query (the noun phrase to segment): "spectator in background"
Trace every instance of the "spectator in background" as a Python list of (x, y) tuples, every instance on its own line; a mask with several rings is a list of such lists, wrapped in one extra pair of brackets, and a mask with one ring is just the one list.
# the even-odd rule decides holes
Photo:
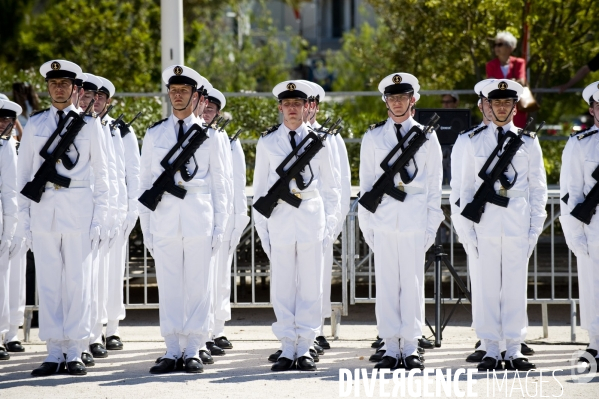
[[(486, 72), (487, 78), (502, 79), (507, 79), (514, 80), (525, 87), (526, 83), (526, 61), (522, 58), (513, 57), (511, 55), (517, 45), (517, 39), (510, 33), (505, 31), (497, 33), (494, 42), (494, 52), (497, 57), (493, 59), (486, 64)], [(525, 126), (527, 118), (527, 113), (515, 113), (513, 121), (515, 125), (521, 128)]]
[[(20, 141), (21, 135), (22, 137), (23, 128), (19, 120), (20, 118), (20, 114), (19, 117), (15, 120), (14, 125), (12, 131), (12, 135), (14, 136), (15, 140)], [(0, 100), (3, 100), (10, 101), (8, 97), (0, 92)]]
[(442, 94), (441, 97), (442, 108), (447, 109), (453, 109), (458, 108), (459, 104), (459, 95), (456, 93), (451, 92), (453, 93)]
[(572, 78), (566, 83), (556, 87), (560, 90), (560, 93), (562, 93), (587, 76), (590, 72), (594, 72), (599, 70), (599, 53), (586, 64), (580, 68)]
[(17, 130), (18, 133), (17, 140), (20, 141), (22, 135), (23, 127), (27, 124), (30, 114), (40, 109), (39, 98), (34, 88), (29, 83), (17, 82), (13, 84), (13, 95), (14, 101), (22, 107), (23, 113), (18, 117)]

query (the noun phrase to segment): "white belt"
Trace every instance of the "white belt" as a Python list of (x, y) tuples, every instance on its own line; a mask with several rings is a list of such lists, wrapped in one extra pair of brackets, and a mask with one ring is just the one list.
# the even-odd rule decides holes
[[(422, 194), (426, 193), (426, 189), (421, 187), (410, 186), (406, 186), (406, 185), (401, 184), (395, 187), (397, 188), (397, 189), (411, 195), (418, 194)], [(387, 195), (386, 193), (385, 196)]]
[[(318, 191), (316, 190), (307, 191), (301, 192), (294, 189), (292, 192), (293, 195), (302, 200), (306, 200), (319, 197), (320, 196)], [(279, 198), (278, 203), (285, 203), (285, 201)]]
[(47, 182), (45, 188), (48, 189), (55, 189), (55, 190), (67, 188), (86, 188), (90, 187), (90, 185), (89, 180), (71, 180), (69, 186), (70, 187), (65, 187), (49, 182)]
[(500, 189), (501, 190), (496, 190), (496, 194), (501, 195), (499, 196), (510, 198), (523, 197), (527, 197), (527, 191), (516, 190), (512, 190)]
[[(209, 194), (210, 194), (210, 190), (209, 186), (204, 185), (202, 186), (186, 186), (182, 184), (178, 184), (178, 187), (185, 189), (188, 193)], [(166, 191), (165, 194), (169, 194)]]

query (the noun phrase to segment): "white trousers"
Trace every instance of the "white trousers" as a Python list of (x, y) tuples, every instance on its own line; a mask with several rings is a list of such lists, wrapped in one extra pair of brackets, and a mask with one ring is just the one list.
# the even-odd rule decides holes
[(27, 248), (23, 247), (20, 253), (15, 256), (10, 262), (9, 271), (8, 290), (9, 316), (10, 328), (5, 334), (5, 342), (18, 341), (18, 328), (24, 324), (24, 313), (26, 301), (26, 260)]
[(375, 309), (379, 336), (384, 339), (387, 347), (386, 355), (394, 357), (399, 356), (399, 339), (402, 339), (404, 357), (417, 354), (418, 339), (422, 333), (422, 309), (424, 278), (424, 233), (404, 233), (375, 231), (374, 242), (375, 275), (376, 281), (376, 304)]
[(294, 356), (309, 356), (309, 349), (312, 344), (321, 325), (323, 264), (322, 242), (300, 243), (295, 242), (288, 245), (271, 245), (271, 300), (277, 321), (272, 325), (273, 333), (282, 343), (283, 356), (293, 360)]
[[(211, 310), (211, 299), (213, 287), (214, 269), (214, 264), (211, 260), (211, 237), (206, 236), (194, 237), (165, 237), (153, 236), (154, 256), (159, 293), (159, 306), (160, 328), (162, 337), (185, 335), (201, 336), (202, 343), (208, 339), (212, 315)], [(178, 338), (173, 340), (178, 347)]]
[(109, 253), (109, 261), (107, 275), (107, 289), (106, 312), (108, 323), (106, 331), (106, 336), (118, 335), (118, 321), (125, 319), (126, 313), (124, 302), (123, 289), (126, 260), (126, 253), (128, 238), (120, 233)]
[(9, 330), (10, 324), (9, 290), (10, 270), (10, 263), (8, 257), (8, 250), (0, 258), (0, 337)]
[(225, 322), (231, 320), (231, 305), (230, 301), (231, 285), (231, 265), (233, 257), (229, 253), (230, 240), (222, 243), (215, 258), (215, 274), (213, 290), (213, 322), (211, 326), (211, 338), (216, 338), (224, 335), (224, 330)]
[(90, 331), (90, 317), (89, 313), (92, 264), (91, 243), (88, 233), (79, 233), (65, 234), (53, 232), (33, 232), (33, 250), (35, 258), (36, 275), (39, 300), (39, 336), (42, 341), (72, 341), (65, 346), (70, 348), (72, 342), (89, 339)]
[(91, 330), (89, 344), (102, 343), (102, 325), (107, 322), (107, 317), (106, 304), (108, 293), (108, 283), (109, 253), (109, 247), (107, 241), (100, 245), (99, 249), (94, 251), (92, 271), (93, 275), (91, 283), (91, 304), (90, 302)]
[(527, 302), (528, 240), (524, 237), (496, 237), (478, 236), (478, 243), (479, 258), (471, 262), (473, 268), (476, 268), (474, 284), (475, 297), (474, 301), (479, 303), (472, 309), (477, 313), (473, 317), (475, 321), (475, 328), (478, 337), (486, 340), (486, 346), (487, 354), (492, 357), (499, 356), (499, 341), (506, 339), (507, 358), (514, 357), (522, 357), (520, 350), (521, 339), (526, 335), (527, 325), (527, 317), (526, 310)]
[(322, 304), (321, 327), (316, 336), (324, 336), (324, 318), (330, 318), (332, 313), (331, 296), (332, 273), (334, 260), (333, 247), (332, 243), (326, 250), (324, 254), (323, 283), (322, 281), (323, 289)]
[[(591, 344), (599, 338), (599, 244), (589, 242), (588, 248), (589, 252), (589, 257), (577, 257), (580, 305), (581, 327), (588, 331)], [(594, 347), (591, 349), (599, 349)]]

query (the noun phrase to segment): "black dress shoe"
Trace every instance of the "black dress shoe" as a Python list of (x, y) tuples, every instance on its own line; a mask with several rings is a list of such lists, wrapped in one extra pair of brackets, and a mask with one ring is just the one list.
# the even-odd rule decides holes
[(22, 346), (20, 341), (13, 341), (5, 343), (5, 347), (7, 352), (25, 352), (25, 348)]
[(281, 355), (282, 354), (282, 350), (277, 350), (276, 352), (270, 355), (269, 354), (268, 361), (271, 362), (276, 362)]
[[(590, 354), (593, 358), (597, 358), (598, 354), (598, 351), (594, 349), (590, 349), (588, 348), (584, 351)], [(582, 356), (578, 359), (578, 363), (579, 362), (589, 363), (589, 361), (586, 357), (582, 357)]]
[(371, 345), (371, 348), (375, 348), (376, 349), (380, 348), (383, 344), (382, 339), (377, 336), (376, 342), (375, 340)]
[(475, 350), (474, 352), (469, 355), (468, 356), (466, 359), (467, 362), (478, 363), (480, 363), (485, 356), (486, 355), (486, 351), (479, 350)]
[(208, 351), (204, 350), (200, 350), (199, 353), (200, 358), (204, 365), (205, 364), (213, 364), (214, 362), (214, 361), (211, 355)]
[(4, 360), (8, 360), (10, 359), (10, 355), (5, 349), (5, 348), (0, 346), (0, 361)]
[(417, 369), (424, 369), (423, 358), (415, 355), (410, 355), (412, 356), (407, 356), (404, 360), (404, 365), (406, 369), (406, 370)]
[(150, 369), (150, 373), (155, 374), (162, 374), (171, 372), (175, 370), (176, 368), (176, 360), (174, 359), (160, 358), (160, 361)]
[(271, 370), (272, 371), (284, 371), (292, 369), (295, 363), (294, 361), (285, 357), (279, 357), (277, 361), (272, 365)]
[(324, 349), (328, 350), (330, 349), (330, 345), (329, 343), (324, 336), (317, 336), (316, 339), (317, 344)]
[(314, 362), (319, 362), (319, 356), (315, 350), (313, 349), (309, 349), (309, 352), (312, 357)]
[(430, 349), (434, 348), (434, 344), (423, 336), (420, 338), (418, 340), (418, 346), (423, 348), (426, 349)]
[(484, 357), (482, 361), (479, 363), (477, 367), (479, 371), (496, 370), (503, 370), (503, 368), (501, 363), (502, 362), (497, 359), (490, 357)]
[(418, 345), (417, 351), (419, 355), (421, 355), (425, 353), (425, 349), (419, 346)]
[(527, 358), (519, 358), (513, 359), (505, 360), (505, 369), (507, 370), (511, 370), (526, 371), (534, 369), (536, 369), (536, 365), (532, 363), (529, 363)]
[(189, 358), (185, 360), (185, 372), (190, 373), (202, 373), (204, 369), (203, 365), (201, 361), (195, 358)]
[(177, 358), (175, 367), (175, 371), (184, 371), (185, 369), (185, 363), (183, 357), (179, 357), (181, 358)]
[(95, 343), (90, 345), (90, 351), (93, 357), (96, 358), (104, 358), (108, 357), (108, 352), (104, 346), (104, 345), (99, 343)]
[(392, 369), (403, 368), (403, 363), (402, 365), (401, 359), (389, 356), (383, 356), (383, 357), (379, 362), (375, 364), (374, 368), (377, 369)]
[(49, 376), (61, 372), (65, 370), (65, 362), (58, 363), (48, 362), (44, 362), (37, 368), (32, 371), (31, 375), (35, 377), (40, 377)]
[(85, 365), (81, 362), (77, 361), (73, 361), (71, 362), (67, 362), (67, 370), (70, 375), (86, 375), (87, 373)]
[(106, 349), (109, 350), (122, 350), (123, 348), (123, 344), (119, 336), (113, 335), (106, 338)]
[(386, 352), (385, 350), (378, 349), (374, 354), (370, 356), (369, 361), (372, 362), (380, 362), (383, 358)]
[(535, 350), (529, 347), (524, 343), (521, 343), (521, 348), (520, 352), (524, 355), (527, 356), (531, 356), (535, 354)]
[(313, 345), (315, 351), (316, 351), (318, 355), (323, 355), (324, 353), (324, 349), (319, 345), (315, 341)]
[(206, 346), (212, 356), (221, 356), (225, 355), (225, 351), (214, 343), (215, 342), (208, 342), (207, 341)]
[(500, 359), (502, 360), (506, 360), (506, 351), (502, 351), (500, 355)]
[(315, 364), (315, 360), (310, 357), (306, 356), (302, 356), (297, 359), (297, 369), (303, 371), (316, 371), (317, 369)]
[(220, 337), (218, 337), (214, 339), (214, 344), (223, 349), (231, 349), (234, 347), (233, 346), (229, 340), (224, 336)]
[(478, 340), (476, 343), (474, 348), (477, 349), (481, 344), (481, 340)]
[(91, 354), (84, 352), (81, 354), (81, 358), (83, 362), (83, 363), (86, 367), (90, 367), (95, 366), (95, 362), (94, 359)]

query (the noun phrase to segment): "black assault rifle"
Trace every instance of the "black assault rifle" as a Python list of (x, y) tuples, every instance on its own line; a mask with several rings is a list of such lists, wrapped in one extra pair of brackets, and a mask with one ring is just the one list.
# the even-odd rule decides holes
[[(483, 181), (479, 188), (475, 194), (472, 201), (466, 205), (461, 213), (461, 215), (475, 223), (479, 223), (486, 204), (488, 202), (498, 206), (506, 208), (509, 204), (510, 198), (497, 194), (494, 188), (495, 181), (500, 180), (503, 187), (509, 189), (514, 185), (517, 178), (517, 172), (512, 182), (507, 181), (505, 173), (513, 158), (519, 149), (525, 142), (520, 138), (534, 119), (530, 117), (524, 129), (520, 130), (517, 134), (511, 131), (505, 132), (505, 139), (498, 138), (498, 144), (489, 157), (481, 169), (478, 175)], [(488, 174), (487, 171), (491, 164), (497, 157), (497, 162)], [(510, 141), (505, 145), (506, 139)], [(503, 149), (502, 153), (497, 155)]]
[[(599, 184), (596, 183), (586, 196), (584, 200), (580, 203), (576, 205), (571, 213), (571, 215), (585, 224), (589, 225), (599, 203)], [(591, 175), (596, 181), (599, 181), (599, 165)]]
[(121, 135), (122, 139), (123, 138), (128, 134), (132, 131), (131, 130), (130, 127), (135, 120), (144, 113), (141, 111), (139, 111), (130, 122), (126, 123), (125, 124), (122, 120), (118, 123), (118, 127), (120, 131)]
[[(164, 193), (166, 192), (178, 198), (183, 199), (186, 197), (187, 190), (177, 185), (174, 179), (176, 172), (183, 168), (187, 168), (185, 166), (194, 155), (196, 151), (208, 137), (207, 132), (209, 128), (218, 129), (217, 125), (223, 118), (216, 119), (204, 129), (197, 124), (193, 124), (177, 142), (173, 148), (168, 152), (160, 163), (164, 170), (153, 184), (152, 188), (148, 189), (137, 200), (153, 212), (161, 200)], [(169, 161), (178, 150), (182, 150), (170, 164)], [(186, 145), (183, 144), (187, 141)]]
[[(10, 132), (11, 132), (14, 125), (12, 122), (8, 124), (0, 135), (0, 137), (5, 137), (7, 134), (9, 138), (10, 136)], [(0, 145), (1, 147), (1, 142)]]
[[(69, 157), (66, 154), (80, 131), (85, 124), (84, 116), (93, 109), (94, 100), (92, 99), (86, 110), (82, 113), (78, 113), (72, 110), (64, 117), (40, 151), (40, 155), (44, 161), (34, 176), (33, 180), (25, 185), (21, 192), (25, 197), (39, 204), (47, 182), (50, 182), (63, 187), (69, 187), (71, 179), (58, 174), (56, 170), (56, 165), (59, 160), (62, 160), (63, 166), (69, 170), (75, 166), (79, 158), (79, 152), (75, 162), (71, 162)], [(58, 136), (60, 140), (52, 152), (49, 152), (49, 149)], [(59, 134), (65, 129), (64, 135)]]
[(116, 127), (123, 123), (123, 119), (122, 121), (124, 115), (122, 112), (118, 117), (118, 118), (113, 120), (109, 125), (109, 129), (110, 133), (113, 137), (115, 136), (113, 132), (115, 128)]
[[(403, 136), (399, 142), (384, 159), (380, 165), (384, 172), (374, 184), (372, 189), (361, 196), (359, 202), (364, 208), (372, 213), (375, 213), (385, 194), (401, 202), (405, 200), (407, 194), (396, 187), (394, 181), (395, 174), (399, 173), (403, 182), (410, 182), (414, 178), (409, 176), (406, 167), (411, 160), (422, 146), (428, 140), (427, 136), (434, 128), (440, 117), (435, 113), (424, 128), (422, 129), (415, 125)], [(404, 143), (410, 139), (406, 147), (392, 165), (389, 164), (398, 151), (403, 148)]]
[[(327, 138), (327, 134), (319, 135), (313, 131), (311, 131), (283, 161), (277, 168), (276, 171), (280, 178), (275, 182), (266, 195), (258, 199), (252, 207), (268, 219), (277, 205), (279, 198), (294, 207), (298, 209), (302, 202), (301, 198), (293, 194), (289, 190), (289, 184), (294, 178), (302, 179), (301, 172), (324, 146), (324, 142)], [(286, 171), (284, 168), (293, 158), (297, 158)], [(300, 154), (299, 152), (305, 145), (305, 150)]]
[(237, 140), (240, 135), (242, 131), (241, 127), (230, 139), (230, 143), (235, 142), (233, 141)]

